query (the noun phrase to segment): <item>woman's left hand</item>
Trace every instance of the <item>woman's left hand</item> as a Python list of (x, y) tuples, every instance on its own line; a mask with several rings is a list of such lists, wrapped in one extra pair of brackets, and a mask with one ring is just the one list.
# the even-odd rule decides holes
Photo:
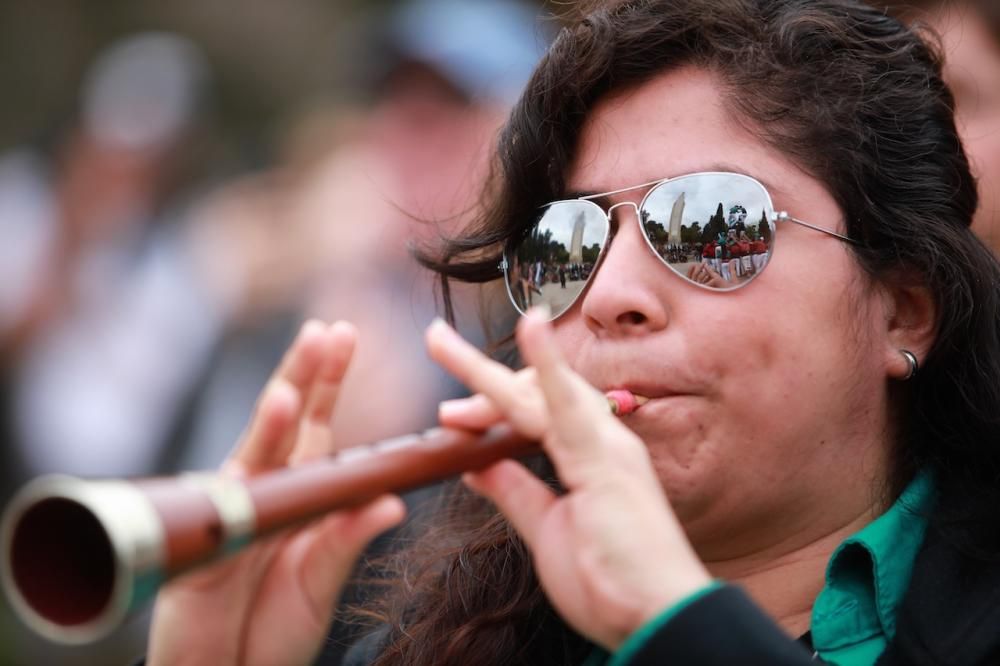
[(543, 589), (562, 617), (579, 632), (613, 652), (626, 638), (665, 609), (709, 583), (712, 578), (696, 556), (666, 498), (643, 442), (609, 411), (606, 398), (570, 369), (559, 354), (546, 315), (533, 310), (518, 325), (517, 342), (528, 369), (516, 373), (482, 355), (443, 322), (433, 324), (426, 335), (430, 356), (480, 395), (443, 404), (439, 415), (443, 425), (479, 429), (502, 420), (542, 443), (566, 492), (558, 495), (517, 461), (506, 460), (464, 478), (467, 484), (496, 503), (530, 548)]

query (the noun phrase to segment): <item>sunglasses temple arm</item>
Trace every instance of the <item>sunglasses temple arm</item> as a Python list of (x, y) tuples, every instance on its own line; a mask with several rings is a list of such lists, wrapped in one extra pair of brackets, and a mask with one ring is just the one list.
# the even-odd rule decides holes
[(830, 230), (819, 227), (799, 219), (792, 217), (785, 212), (780, 212), (775, 215), (776, 221), (788, 221), (813, 230), (829, 235), (851, 244), (858, 245), (858, 241)]

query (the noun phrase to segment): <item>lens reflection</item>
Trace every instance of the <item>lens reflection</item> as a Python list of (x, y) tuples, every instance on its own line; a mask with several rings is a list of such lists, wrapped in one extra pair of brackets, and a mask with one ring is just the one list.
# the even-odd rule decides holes
[(766, 192), (759, 183), (747, 177), (729, 174), (700, 174), (676, 179), (655, 187), (647, 196), (641, 214), (642, 227), (650, 245), (666, 264), (684, 278), (708, 288), (724, 290), (737, 287), (751, 280), (763, 270), (769, 259), (773, 244), (773, 234), (768, 218), (771, 209)]
[[(773, 210), (767, 192), (757, 180), (737, 174), (703, 173), (677, 178), (653, 187), (646, 196), (640, 211), (641, 227), (649, 245), (668, 267), (686, 280), (710, 289), (730, 290), (748, 283), (764, 270), (773, 251)], [(511, 300), (522, 313), (534, 305), (548, 304), (554, 318), (569, 309), (581, 294), (607, 242), (609, 223), (606, 212), (591, 200), (556, 202), (543, 209), (535, 226), (519, 245), (505, 254), (505, 275)]]
[(608, 229), (608, 222), (605, 214), (597, 205), (587, 201), (568, 201), (551, 205), (544, 210), (538, 222), (524, 241), (512, 252), (507, 253), (506, 280), (511, 299), (522, 313), (531, 307), (545, 303), (550, 307), (553, 316), (557, 316), (569, 309), (582, 292), (606, 242)]

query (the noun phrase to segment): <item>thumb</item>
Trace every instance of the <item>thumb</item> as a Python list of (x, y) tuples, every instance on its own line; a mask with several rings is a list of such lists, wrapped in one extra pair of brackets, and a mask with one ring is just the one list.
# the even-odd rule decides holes
[(304, 594), (319, 621), (326, 626), (342, 588), (350, 575), (358, 558), (370, 542), (379, 534), (401, 522), (405, 516), (406, 508), (399, 496), (386, 495), (356, 509), (339, 512), (322, 520), (295, 538), (303, 541), (295, 546), (301, 547), (300, 578)]
[(256, 594), (249, 625), (244, 631), (246, 664), (311, 663), (318, 652), (330, 624), (336, 602), (357, 558), (367, 544), (375, 535), (400, 521), (406, 509), (399, 497), (385, 496), (359, 508), (335, 513), (316, 522), (288, 538)]
[(530, 549), (534, 550), (545, 518), (553, 504), (557, 501), (557, 496), (549, 487), (519, 462), (511, 460), (503, 460), (479, 472), (471, 472), (463, 475), (463, 481), (473, 490), (491, 500), (521, 536)]

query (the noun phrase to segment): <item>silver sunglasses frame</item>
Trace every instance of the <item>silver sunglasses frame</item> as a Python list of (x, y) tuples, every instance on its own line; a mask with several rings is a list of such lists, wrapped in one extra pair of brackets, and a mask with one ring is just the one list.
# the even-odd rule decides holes
[[(539, 208), (543, 210), (561, 203), (572, 203), (583, 201), (591, 204), (606, 217), (608, 224), (604, 236), (601, 251), (596, 260), (592, 271), (580, 293), (565, 310), (553, 316), (553, 320), (570, 310), (584, 293), (610, 247), (609, 238), (613, 222), (611, 217), (614, 210), (620, 207), (629, 206), (634, 208), (642, 237), (656, 258), (674, 274), (681, 278), (687, 284), (716, 293), (733, 291), (748, 285), (752, 279), (726, 288), (715, 288), (692, 281), (683, 276), (659, 255), (642, 226), (641, 213), (648, 199), (659, 186), (693, 177), (715, 176), (736, 177), (753, 183), (762, 191), (769, 211), (768, 220), (772, 234), (771, 255), (776, 237), (776, 222), (790, 222), (833, 237), (850, 244), (857, 245), (857, 241), (834, 231), (829, 230), (791, 216), (785, 211), (776, 211), (770, 193), (764, 184), (751, 176), (734, 172), (709, 171), (685, 174), (606, 192), (550, 202)], [(650, 188), (638, 205), (632, 201), (615, 203), (605, 210), (592, 200), (637, 190)], [(498, 267), (502, 272), (509, 300), (521, 315), (527, 314), (518, 306), (511, 289), (508, 273), (510, 265), (507, 258), (509, 249), (505, 249)]]

